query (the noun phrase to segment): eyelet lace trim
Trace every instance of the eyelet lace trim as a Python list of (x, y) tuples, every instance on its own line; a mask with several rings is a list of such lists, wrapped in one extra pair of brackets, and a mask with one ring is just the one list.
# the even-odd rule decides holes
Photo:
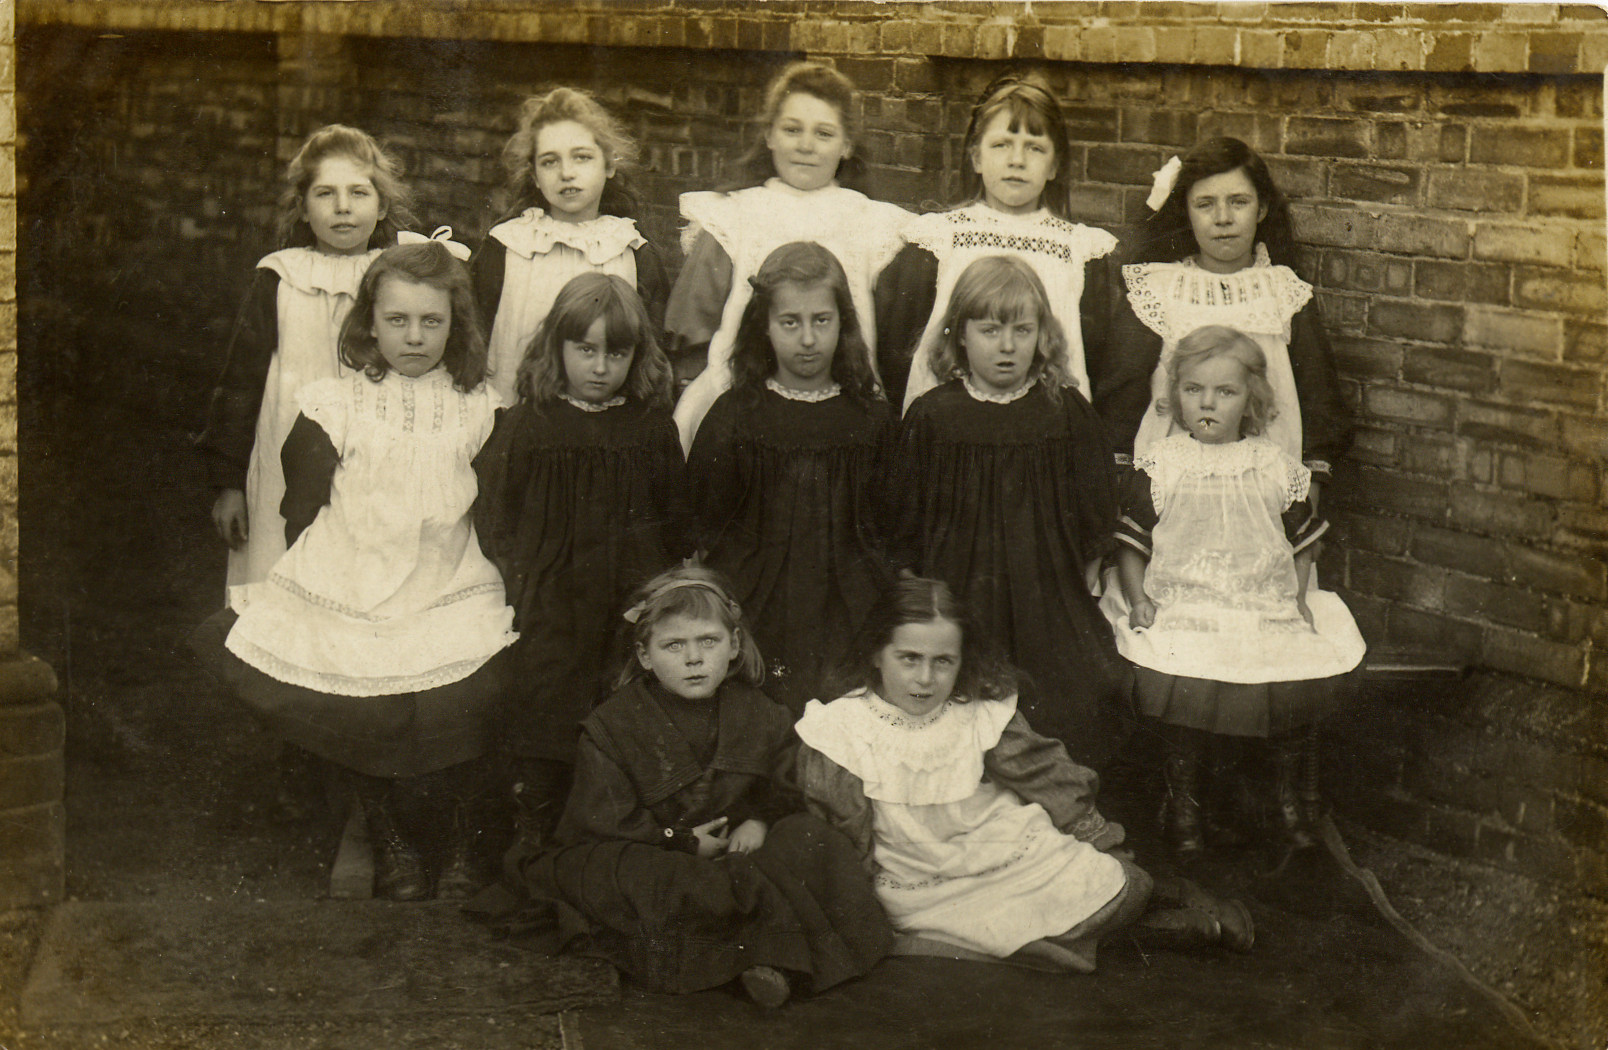
[(946, 699), (943, 703), (925, 715), (917, 716), (905, 712), (873, 690), (867, 693), (877, 701), (871, 708), (872, 712), (878, 720), (897, 729), (908, 730), (920, 730), (928, 728), (943, 718), (950, 708), (952, 702)]
[(808, 391), (798, 390), (785, 386), (773, 378), (767, 378), (765, 384), (767, 389), (788, 400), (810, 403), (819, 403), (830, 399), (839, 395), (841, 391), (840, 384), (834, 383), (822, 390)]
[(1215, 274), (1200, 268), (1192, 258), (1178, 263), (1131, 264), (1121, 267), (1130, 303), (1140, 322), (1166, 340), (1176, 340), (1201, 326), (1222, 323), (1248, 333), (1281, 335), (1288, 342), (1291, 317), (1310, 301), (1314, 290), (1288, 267), (1271, 265), (1265, 244), (1258, 244), (1253, 265), (1231, 274)]
[(1017, 390), (1004, 394), (996, 394), (983, 391), (974, 384), (969, 373), (961, 376), (964, 387), (975, 400), (998, 404), (1007, 404), (1012, 403), (1026, 396), (1037, 384), (1037, 377), (1032, 377)]
[(576, 408), (585, 412), (594, 413), (605, 411), (626, 404), (627, 398), (623, 395), (617, 395), (602, 403), (594, 403), (575, 398), (566, 392), (560, 392), (560, 398)]
[(1232, 477), (1263, 469), (1274, 477), (1280, 469), (1285, 470), (1284, 487), (1288, 505), (1308, 497), (1312, 471), (1285, 454), (1277, 444), (1264, 436), (1247, 437), (1231, 443), (1213, 445), (1200, 442), (1187, 433), (1179, 433), (1156, 443), (1145, 453), (1135, 457), (1134, 466), (1152, 477), (1152, 502), (1157, 513), (1162, 512), (1165, 496), (1180, 478)]

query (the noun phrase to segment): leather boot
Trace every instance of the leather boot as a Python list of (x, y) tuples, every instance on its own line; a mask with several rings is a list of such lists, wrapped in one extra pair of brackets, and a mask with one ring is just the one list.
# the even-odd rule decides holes
[(1324, 816), (1324, 807), (1321, 793), (1319, 772), (1320, 742), (1318, 727), (1315, 723), (1308, 728), (1302, 743), (1302, 754), (1298, 792), (1303, 817), (1308, 828), (1314, 830)]
[(1254, 922), (1246, 906), (1237, 899), (1214, 897), (1188, 878), (1162, 876), (1153, 878), (1152, 904), (1160, 911), (1181, 910), (1201, 913), (1215, 925), (1217, 932), (1215, 943), (1235, 952), (1249, 952), (1254, 944), (1255, 934)]
[(1205, 848), (1200, 824), (1201, 816), (1198, 792), (1198, 780), (1201, 748), (1198, 741), (1183, 735), (1169, 740), (1168, 753), (1164, 760), (1164, 774), (1167, 792), (1162, 809), (1163, 839), (1177, 854), (1196, 854)]
[(496, 872), (488, 853), (488, 792), (484, 776), (477, 770), (463, 772), (454, 788), (450, 819), (448, 853), (437, 880), (437, 897), (443, 899), (464, 900), (472, 897), (496, 878)]
[(1296, 781), (1302, 762), (1304, 741), (1302, 736), (1292, 735), (1273, 740), (1274, 804), (1274, 821), (1287, 846), (1295, 850), (1310, 848), (1316, 843), (1308, 828), (1296, 789)]
[(515, 840), (509, 852), (510, 856), (532, 856), (545, 850), (550, 844), (567, 794), (570, 768), (562, 763), (538, 759), (516, 759), (513, 763), (514, 782), (511, 789), (515, 808)]
[(390, 803), (390, 782), (382, 778), (357, 775), (355, 789), (363, 810), (374, 855), (374, 892), (376, 897), (397, 901), (411, 901), (428, 899), (432, 896), (429, 878), (422, 856), (402, 835)]
[(1249, 808), (1243, 804), (1244, 785), (1236, 740), (1218, 737), (1208, 745), (1205, 766), (1205, 781), (1202, 791), (1202, 821), (1206, 839), (1215, 848), (1233, 848), (1243, 846), (1249, 841), (1244, 824)]

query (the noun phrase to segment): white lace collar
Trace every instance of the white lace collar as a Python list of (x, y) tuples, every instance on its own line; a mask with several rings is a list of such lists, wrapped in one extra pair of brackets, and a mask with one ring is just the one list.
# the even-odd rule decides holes
[(1152, 502), (1159, 514), (1175, 484), (1183, 478), (1231, 478), (1258, 472), (1280, 483), (1290, 503), (1307, 497), (1310, 486), (1310, 470), (1287, 454), (1278, 444), (1264, 435), (1257, 435), (1222, 444), (1207, 444), (1196, 440), (1187, 432), (1180, 432), (1156, 442), (1145, 452), (1135, 457), (1134, 467), (1152, 478)]
[(548, 254), (556, 244), (564, 244), (582, 253), (591, 265), (600, 266), (628, 250), (633, 250), (647, 243), (638, 231), (634, 220), (616, 215), (600, 215), (586, 222), (574, 223), (556, 219), (539, 207), (532, 206), (516, 217), (494, 227), (490, 233), (509, 250), (527, 258)]
[(561, 391), (558, 396), (564, 401), (585, 412), (592, 413), (602, 412), (625, 404), (628, 399), (623, 395), (617, 395), (601, 403), (594, 403), (573, 397), (566, 391)]
[(1007, 404), (1012, 403), (1026, 396), (1037, 384), (1038, 376), (1030, 377), (1022, 386), (1009, 393), (999, 394), (984, 391), (975, 385), (968, 371), (961, 376), (966, 391), (977, 401), (999, 404)]
[(765, 384), (767, 389), (788, 400), (810, 403), (819, 403), (830, 399), (839, 395), (841, 391), (840, 384), (834, 383), (822, 390), (807, 391), (795, 389), (785, 386), (772, 377), (766, 379)]
[(296, 247), (274, 252), (259, 261), (258, 267), (272, 270), (286, 283), (304, 293), (324, 292), (330, 294), (355, 296), (363, 275), (380, 252), (376, 249), (355, 255), (338, 255), (321, 252), (311, 247)]
[(1231, 274), (1218, 274), (1201, 268), (1192, 257), (1179, 262), (1131, 264), (1121, 267), (1129, 302), (1139, 320), (1165, 340), (1176, 340), (1203, 325), (1227, 324), (1249, 334), (1278, 335), (1288, 342), (1291, 317), (1311, 300), (1313, 289), (1287, 266), (1271, 264), (1265, 245), (1258, 243), (1253, 264)]
[(931, 804), (957, 802), (972, 795), (982, 780), (984, 753), (996, 746), (1017, 705), (1015, 696), (997, 701), (958, 702), (950, 700), (924, 717), (909, 716), (868, 689), (860, 689), (828, 704), (811, 700), (796, 728), (801, 741), (862, 780), (867, 798), (903, 804)]

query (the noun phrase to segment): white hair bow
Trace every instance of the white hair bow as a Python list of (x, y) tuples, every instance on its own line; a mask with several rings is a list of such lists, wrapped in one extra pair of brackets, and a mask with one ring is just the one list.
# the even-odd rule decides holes
[(1152, 189), (1146, 201), (1147, 206), (1154, 212), (1159, 212), (1174, 188), (1181, 166), (1181, 159), (1175, 155), (1153, 174), (1153, 182)]
[(471, 251), (467, 246), (451, 239), (453, 230), (450, 226), (443, 225), (436, 228), (430, 237), (410, 231), (399, 231), (397, 241), (398, 245), (440, 243), (458, 260), (466, 262), (470, 259)]

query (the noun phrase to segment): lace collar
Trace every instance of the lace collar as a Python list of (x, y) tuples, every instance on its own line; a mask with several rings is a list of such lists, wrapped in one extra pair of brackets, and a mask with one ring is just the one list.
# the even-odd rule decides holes
[(1197, 270), (1214, 278), (1227, 278), (1232, 277), (1247, 270), (1260, 269), (1266, 269), (1272, 265), (1267, 247), (1264, 242), (1257, 242), (1254, 249), (1252, 262), (1247, 266), (1231, 273), (1218, 273), (1207, 270), (1199, 265), (1194, 255), (1187, 256), (1178, 264), (1191, 269)]
[(885, 724), (901, 730), (919, 730), (927, 728), (942, 719), (951, 708), (951, 700), (947, 700), (922, 716), (910, 714), (884, 698), (876, 691), (867, 689), (865, 693), (875, 717)]
[(557, 220), (540, 208), (532, 206), (516, 217), (494, 227), (490, 233), (509, 250), (527, 258), (548, 254), (556, 244), (564, 244), (582, 253), (590, 265), (600, 266), (628, 250), (639, 248), (647, 243), (638, 231), (634, 220), (616, 215), (600, 215), (586, 222), (574, 223)]
[(1038, 377), (1030, 377), (1021, 387), (1009, 393), (1001, 394), (990, 393), (979, 388), (973, 383), (971, 375), (968, 371), (961, 376), (964, 387), (970, 396), (978, 401), (999, 404), (1007, 404), (1012, 403), (1024, 397), (1037, 385)]
[(593, 413), (601, 412), (626, 404), (627, 398), (623, 395), (617, 395), (601, 403), (592, 403), (573, 397), (565, 391), (561, 391), (558, 396), (564, 401), (584, 412)]
[(1276, 335), (1287, 341), (1290, 336), (1290, 319), (1311, 300), (1313, 289), (1287, 266), (1271, 264), (1265, 245), (1258, 243), (1253, 264), (1231, 274), (1217, 274), (1200, 267), (1192, 257), (1178, 262), (1131, 264), (1121, 267), (1129, 301), (1139, 321), (1166, 340), (1175, 340), (1200, 326), (1225, 323), (1252, 335)]
[(279, 275), (282, 280), (299, 291), (306, 293), (323, 292), (329, 294), (355, 296), (364, 273), (381, 252), (377, 249), (355, 255), (339, 255), (324, 253), (310, 247), (296, 247), (274, 252), (260, 260), (257, 267), (271, 270)]
[(773, 378), (767, 378), (765, 384), (767, 389), (788, 400), (810, 403), (819, 403), (830, 399), (839, 395), (841, 391), (839, 384), (833, 383), (823, 390), (807, 391), (797, 390), (783, 385)]

